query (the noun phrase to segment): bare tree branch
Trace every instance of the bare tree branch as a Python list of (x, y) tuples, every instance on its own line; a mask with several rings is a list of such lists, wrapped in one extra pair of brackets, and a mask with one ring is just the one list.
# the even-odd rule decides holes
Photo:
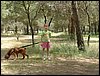
[(45, 18), (45, 21), (44, 21), (46, 25), (46, 20), (47, 22), (46, 17), (44, 10), (45, 9), (42, 9), (44, 18)]
[(52, 21), (53, 17), (50, 19), (50, 21), (48, 25), (49, 27)]
[(28, 1), (28, 10), (27, 8), (28, 12), (30, 7), (31, 2), (32, 1)]
[(37, 8), (35, 15), (31, 20), (31, 22), (36, 18), (38, 13), (40, 12), (41, 8), (40, 6), (38, 10)]
[(27, 9), (25, 5), (25, 3), (26, 2), (22, 1), (22, 5), (23, 5), (26, 13), (27, 13)]

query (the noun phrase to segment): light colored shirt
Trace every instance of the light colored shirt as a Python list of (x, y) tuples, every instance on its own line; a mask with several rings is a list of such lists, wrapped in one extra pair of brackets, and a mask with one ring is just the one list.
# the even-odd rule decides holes
[(39, 31), (39, 35), (41, 36), (41, 41), (44, 42), (50, 42), (51, 32), (51, 31), (46, 30), (48, 31), (42, 30), (44, 31)]

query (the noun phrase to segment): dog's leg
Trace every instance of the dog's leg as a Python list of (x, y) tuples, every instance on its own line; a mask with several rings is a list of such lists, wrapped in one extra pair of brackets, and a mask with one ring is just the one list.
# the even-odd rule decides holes
[(27, 57), (27, 59), (29, 59), (29, 55), (25, 54)]
[(15, 53), (12, 53), (13, 57), (14, 55), (14, 60), (18, 59), (17, 58)]
[(17, 57), (18, 60), (18, 53), (16, 53)]
[(23, 55), (23, 58), (22, 59), (26, 58), (25, 57), (24, 53)]

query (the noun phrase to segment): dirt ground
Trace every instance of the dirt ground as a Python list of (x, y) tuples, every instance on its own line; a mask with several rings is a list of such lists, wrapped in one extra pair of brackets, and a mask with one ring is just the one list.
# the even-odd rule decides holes
[(89, 60), (83, 59), (77, 60), (71, 59), (73, 60), (69, 59), (67, 61), (67, 59), (60, 57), (57, 58), (53, 60), (53, 58), (51, 61), (45, 60), (47, 61), (42, 61), (44, 60), (37, 58), (38, 59), (34, 58), (29, 59), (31, 60), (24, 59), (26, 60), (21, 60), (19, 59), (15, 61), (13, 60), (0, 60), (2, 61), (1, 64), (1, 74), (4, 75), (10, 75), (8, 74), (13, 75), (99, 75), (99, 69), (98, 60), (91, 60), (87, 59)]
[[(5, 50), (11, 48), (9, 47), (19, 46), (23, 43), (19, 42), (15, 43), (14, 41), (16, 41), (16, 40), (9, 38), (13, 41), (8, 41), (10, 40), (7, 38), (2, 38), (1, 41), (2, 39), (1, 44), (1, 74), (4, 75), (99, 75), (99, 60), (97, 59), (87, 59), (83, 58), (77, 59), (71, 59), (67, 58), (69, 59), (62, 57), (56, 57), (52, 56), (52, 58), (49, 62), (49, 60), (44, 61), (40, 58), (42, 57), (36, 57), (38, 58), (31, 57), (30, 59), (26, 59), (22, 60), (20, 58), (16, 60), (6, 60), (4, 59), (4, 55), (7, 51)], [(9, 42), (9, 45), (8, 43)], [(16, 44), (13, 44), (14, 43)]]

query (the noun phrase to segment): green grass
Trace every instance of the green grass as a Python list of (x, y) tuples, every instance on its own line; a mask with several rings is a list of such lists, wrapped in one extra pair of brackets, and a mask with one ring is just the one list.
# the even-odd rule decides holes
[[(68, 58), (70, 57), (73, 58), (82, 58), (80, 57), (85, 58), (91, 58), (89, 59), (93, 58), (98, 59), (99, 57), (99, 50), (98, 46), (94, 46), (97, 44), (95, 44), (88, 46), (90, 47), (86, 46), (86, 51), (83, 52), (83, 51), (78, 50), (77, 46), (76, 46), (70, 42), (71, 43), (52, 43), (50, 50), (50, 54), (54, 56), (55, 57), (59, 57), (60, 56)], [(27, 47), (27, 48), (26, 51), (27, 49), (27, 54), (28, 54), (31, 60), (31, 58), (36, 59), (40, 59), (42, 55), (42, 49), (38, 43), (37, 45), (34, 46), (36, 47), (29, 46), (31, 47)], [(1, 56), (3, 53), (4, 52), (5, 52), (3, 49)], [(22, 57), (21, 54), (20, 56)]]
[[(82, 58), (80, 57), (89, 58), (94, 58), (98, 59), (99, 57), (99, 53), (98, 49), (99, 49), (97, 45), (97, 43), (95, 44), (90, 43), (92, 44), (89, 46), (89, 47), (85, 45), (86, 47), (86, 51), (83, 52), (83, 51), (78, 50), (77, 45), (76, 47), (74, 43), (73, 45), (73, 43), (69, 41), (70, 42), (61, 43), (53, 42), (50, 49), (50, 54), (52, 54), (54, 56), (61, 56), (75, 58), (76, 57), (80, 58), (78, 57)], [(31, 47), (27, 47), (27, 51), (30, 56), (38, 57), (39, 56), (40, 58), (42, 51), (42, 49), (40, 45), (38, 44), (36, 45), (34, 46), (36, 47), (29, 46)]]
[[(66, 57), (73, 57), (71, 58), (78, 57), (91, 58), (97, 58), (98, 60), (99, 56), (99, 51), (96, 51), (92, 49), (92, 50), (88, 48), (85, 49), (87, 50), (83, 52), (83, 51), (78, 50), (77, 46), (74, 46), (66, 44), (62, 44), (58, 45), (56, 44), (52, 46), (55, 46), (51, 49), (51, 53), (54, 53), (52, 54)], [(59, 47), (59, 48), (58, 49), (58, 47)]]
[(41, 51), (42, 53), (40, 46), (38, 45), (33, 46), (35, 47), (29, 46), (31, 47), (27, 47), (27, 53), (30, 55), (28, 56), (32, 56), (36, 57), (41, 56)]

